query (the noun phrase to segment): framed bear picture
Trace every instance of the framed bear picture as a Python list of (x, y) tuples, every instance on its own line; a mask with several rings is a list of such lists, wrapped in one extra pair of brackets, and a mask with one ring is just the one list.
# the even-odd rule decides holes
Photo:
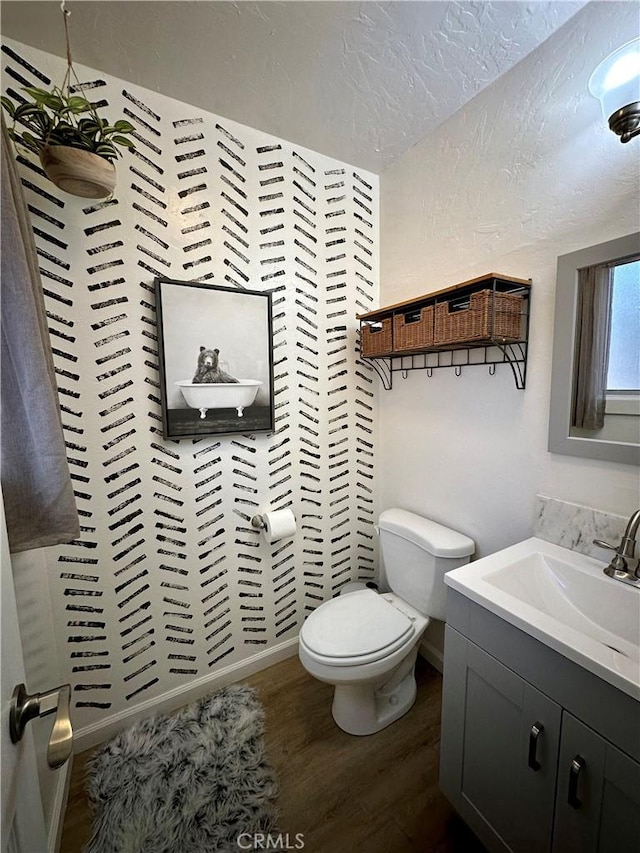
[(274, 430), (272, 319), (271, 294), (197, 282), (184, 282), (161, 278), (155, 278), (163, 431), (164, 439), (200, 438), (208, 435), (265, 432)]

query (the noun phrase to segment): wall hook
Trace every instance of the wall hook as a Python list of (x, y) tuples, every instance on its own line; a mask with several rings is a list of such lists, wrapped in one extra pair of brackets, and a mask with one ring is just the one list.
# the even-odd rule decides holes
[(407, 379), (408, 377), (408, 369), (402, 369), (401, 374), (403, 379)]
[(428, 378), (431, 378), (433, 374), (433, 368), (430, 367), (426, 369)]
[(495, 364), (491, 364), (490, 366), (489, 364), (489, 375), (491, 376), (495, 375), (496, 367), (496, 365)]
[(460, 375), (461, 377), (462, 370), (462, 366), (458, 365), (456, 366), (455, 367), (455, 375), (459, 377)]

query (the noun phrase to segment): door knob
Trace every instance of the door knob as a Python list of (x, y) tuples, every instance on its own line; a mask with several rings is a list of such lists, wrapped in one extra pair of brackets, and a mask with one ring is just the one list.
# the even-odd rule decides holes
[(11, 742), (16, 743), (21, 740), (27, 723), (37, 717), (43, 717), (55, 712), (56, 716), (48, 745), (47, 756), (48, 763), (51, 768), (58, 768), (67, 761), (72, 751), (73, 732), (70, 715), (71, 684), (65, 684), (45, 693), (28, 694), (24, 684), (18, 684), (14, 690), (11, 702), (9, 722)]

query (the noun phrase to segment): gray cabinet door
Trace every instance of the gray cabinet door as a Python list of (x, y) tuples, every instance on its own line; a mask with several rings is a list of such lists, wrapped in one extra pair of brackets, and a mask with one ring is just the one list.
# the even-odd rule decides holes
[(554, 853), (634, 853), (640, 849), (640, 765), (606, 741), (598, 734), (565, 711), (563, 715), (553, 849)]
[(636, 853), (640, 848), (640, 764), (607, 742), (605, 754), (605, 766), (599, 836), (598, 853)]
[(441, 774), (441, 787), (486, 846), (495, 851), (517, 851), (521, 853), (542, 853), (550, 850), (561, 716), (560, 707), (453, 629), (447, 626), (445, 648)]

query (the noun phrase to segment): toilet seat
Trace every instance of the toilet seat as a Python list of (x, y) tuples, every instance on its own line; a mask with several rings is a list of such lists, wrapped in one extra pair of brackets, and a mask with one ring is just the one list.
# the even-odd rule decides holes
[(330, 600), (312, 612), (302, 627), (299, 640), (309, 655), (318, 662), (331, 666), (355, 666), (380, 660), (404, 646), (413, 636), (415, 632), (413, 621), (383, 597), (368, 588)]

